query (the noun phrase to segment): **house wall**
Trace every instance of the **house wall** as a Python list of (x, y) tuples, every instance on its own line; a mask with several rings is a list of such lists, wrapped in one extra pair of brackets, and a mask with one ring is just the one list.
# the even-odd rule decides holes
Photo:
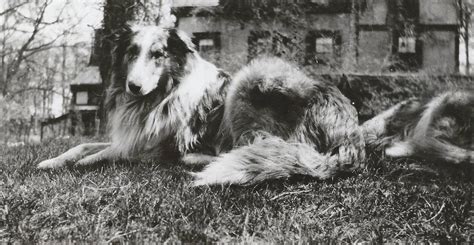
[(359, 17), (359, 24), (364, 25), (384, 25), (387, 23), (387, 19), (388, 7), (386, 0), (366, 0), (364, 5), (362, 6), (361, 7), (361, 11)]
[[(216, 62), (222, 67), (232, 72), (248, 62), (248, 39), (251, 32), (261, 30), (287, 32), (291, 35), (299, 36), (301, 42), (306, 45), (304, 38), (311, 32), (322, 30), (339, 32), (341, 36), (341, 51), (339, 59), (341, 63), (337, 68), (347, 72), (357, 62), (356, 68), (364, 72), (383, 72), (388, 70), (392, 54), (393, 38), (395, 29), (393, 17), (397, 15), (389, 13), (394, 9), (389, 0), (364, 0), (358, 18), (358, 25), (355, 31), (351, 29), (351, 13), (309, 14), (305, 16), (306, 23), (297, 30), (290, 28), (278, 22), (243, 22), (216, 17), (180, 17), (178, 28), (186, 32), (191, 36), (196, 32), (220, 32), (221, 46), (218, 55), (220, 59), (210, 59)], [(416, 23), (418, 30), (417, 34), (422, 44), (421, 63), (420, 70), (450, 73), (457, 72), (459, 48), (457, 29), (458, 12), (455, 4), (457, 0), (420, 0), (419, 23)], [(351, 48), (351, 32), (357, 31), (358, 47), (357, 60)], [(322, 65), (312, 65), (316, 70), (325, 71), (333, 71), (333, 69)], [(307, 50), (303, 50), (297, 56), (307, 56)]]
[(389, 61), (391, 53), (391, 45), (392, 41), (390, 33), (386, 31), (359, 31), (359, 45), (358, 66), (357, 66), (360, 71), (367, 72), (379, 72), (385, 70), (389, 67)]
[(420, 0), (420, 23), (424, 29), (421, 33), (420, 37), (423, 43), (423, 59), (422, 70), (432, 72), (441, 72), (448, 73), (457, 72), (458, 68), (459, 48), (459, 36), (457, 30), (459, 15), (456, 3), (457, 0)]
[[(301, 39), (300, 41), (303, 48), (301, 52), (305, 51), (305, 39), (311, 31), (325, 30), (332, 31), (339, 31), (342, 41), (341, 45), (342, 53), (342, 57), (338, 57), (341, 61), (340, 67), (346, 67), (351, 65), (350, 63), (354, 61), (354, 57), (350, 57), (350, 52), (346, 52), (350, 48), (349, 44), (350, 32), (350, 14), (317, 14), (308, 16), (301, 28), (296, 30), (285, 26), (284, 24), (277, 22), (243, 23), (222, 18), (202, 17), (180, 17), (178, 24), (178, 28), (192, 37), (193, 33), (202, 32), (221, 32), (221, 45), (219, 63), (220, 66), (232, 72), (237, 70), (243, 65), (247, 63), (249, 58), (248, 53), (249, 48), (248, 39), (252, 31), (268, 31), (277, 30), (282, 33), (288, 32), (288, 36), (296, 36)], [(302, 53), (298, 56), (302, 57), (306, 54)], [(324, 70), (327, 67), (319, 67)]]
[(456, 65), (457, 56), (456, 49), (456, 33), (453, 31), (443, 31), (434, 30), (430, 31), (422, 32), (421, 37), (423, 41), (423, 53), (422, 70), (429, 72), (444, 73), (450, 73), (455, 72), (457, 68)]
[(249, 35), (249, 27), (240, 25), (239, 23), (223, 19), (218, 19), (206, 17), (184, 17), (179, 19), (178, 28), (192, 37), (193, 33), (202, 32), (220, 32), (221, 44), (221, 48), (218, 55), (228, 54), (232, 55), (232, 61), (227, 61), (227, 59), (220, 59), (225, 62), (220, 66), (229, 71), (236, 71), (243, 64), (247, 63), (247, 52), (248, 48), (247, 39)]
[(420, 0), (420, 24), (443, 25), (456, 25), (458, 22), (458, 11), (456, 5), (456, 0)]

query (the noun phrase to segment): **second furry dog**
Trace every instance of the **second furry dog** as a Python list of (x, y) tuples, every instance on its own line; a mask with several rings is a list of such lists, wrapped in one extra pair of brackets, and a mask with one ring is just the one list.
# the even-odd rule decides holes
[(446, 92), (427, 100), (419, 99), (408, 99), (397, 104), (362, 124), (365, 139), (369, 150), (384, 150), (387, 156), (394, 157), (409, 157), (414, 156), (423, 159), (453, 163), (469, 163), (474, 164), (474, 92), (470, 90)]
[[(342, 171), (352, 171), (364, 161), (365, 156), (363, 135), (358, 125), (357, 113), (348, 100), (337, 88), (327, 83), (309, 78), (294, 65), (277, 58), (265, 58), (255, 60), (236, 74), (229, 88), (225, 103), (225, 111), (221, 129), (222, 135), (230, 135), (232, 140), (232, 150), (213, 159), (201, 172), (194, 174), (196, 178), (196, 185), (223, 183), (250, 184), (267, 179), (287, 177), (295, 174), (308, 175), (322, 179), (330, 178)], [(193, 162), (193, 157), (187, 157), (186, 160)]]

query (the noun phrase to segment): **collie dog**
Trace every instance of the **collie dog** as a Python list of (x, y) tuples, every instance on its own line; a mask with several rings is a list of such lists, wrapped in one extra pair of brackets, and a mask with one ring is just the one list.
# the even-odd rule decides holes
[(330, 178), (343, 171), (352, 171), (363, 163), (365, 156), (364, 138), (359, 126), (356, 111), (336, 87), (321, 81), (310, 79), (292, 64), (276, 58), (266, 58), (255, 60), (238, 72), (233, 79), (214, 65), (202, 59), (193, 47), (189, 37), (177, 30), (152, 26), (135, 26), (124, 32), (120, 38), (114, 55), (112, 85), (108, 92), (107, 107), (109, 111), (110, 143), (93, 143), (80, 145), (55, 158), (41, 162), (38, 168), (55, 168), (73, 163), (77, 166), (90, 164), (105, 160), (140, 157), (150, 154), (160, 159), (175, 155), (187, 164), (207, 164), (201, 172), (193, 173), (196, 185), (229, 183), (236, 184), (252, 184), (268, 179), (285, 178), (295, 174), (308, 175), (322, 179)]
[(469, 90), (453, 91), (443, 93), (429, 100), (417, 99), (410, 99), (399, 103), (362, 124), (364, 135), (368, 149), (373, 150), (384, 150), (386, 155), (392, 157), (414, 157), (450, 163), (474, 163), (474, 92)]
[(213, 145), (223, 113), (226, 91), (230, 80), (228, 75), (214, 65), (202, 59), (195, 50), (190, 38), (180, 31), (151, 25), (141, 26), (136, 25), (122, 29), (118, 36), (113, 54), (111, 84), (107, 92), (106, 107), (108, 114), (109, 132), (111, 143), (86, 143), (73, 148), (58, 157), (41, 162), (38, 168), (54, 168), (72, 164), (79, 166), (92, 164), (102, 160), (127, 159), (152, 155), (152, 157), (167, 158), (191, 151), (196, 151), (215, 154), (208, 145)]

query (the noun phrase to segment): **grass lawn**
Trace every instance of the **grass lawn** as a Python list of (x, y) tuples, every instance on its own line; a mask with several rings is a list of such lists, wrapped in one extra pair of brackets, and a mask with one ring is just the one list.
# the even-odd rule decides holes
[(81, 139), (57, 140), (40, 145), (9, 148), (0, 148), (0, 242), (63, 241), (89, 242), (93, 241), (140, 242), (156, 241), (183, 242), (231, 242), (344, 241), (348, 242), (367, 241), (466, 241), (474, 228), (470, 214), (473, 205), (472, 189), (474, 185), (471, 165), (451, 167), (427, 163), (419, 164), (413, 160), (372, 162), (367, 168), (353, 175), (326, 181), (303, 178), (269, 182), (255, 186), (241, 187), (236, 186), (190, 187), (191, 178), (185, 174), (186, 168), (170, 163), (138, 162), (133, 163), (124, 162), (91, 169), (65, 169), (50, 171), (41, 171), (34, 168), (40, 160), (54, 156), (77, 144)]

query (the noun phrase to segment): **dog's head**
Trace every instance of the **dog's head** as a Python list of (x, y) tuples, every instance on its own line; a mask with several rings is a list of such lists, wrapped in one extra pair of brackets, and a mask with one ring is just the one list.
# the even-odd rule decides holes
[(124, 74), (122, 77), (125, 81), (125, 89), (127, 93), (137, 96), (144, 96), (157, 89), (167, 90), (172, 84), (174, 79), (182, 73), (188, 54), (195, 52), (191, 39), (183, 33), (174, 29), (170, 29), (152, 25), (148, 26), (133, 26), (129, 28), (120, 36), (126, 36), (125, 41), (118, 45), (117, 49), (121, 53), (120, 57), (121, 63), (120, 68)]

